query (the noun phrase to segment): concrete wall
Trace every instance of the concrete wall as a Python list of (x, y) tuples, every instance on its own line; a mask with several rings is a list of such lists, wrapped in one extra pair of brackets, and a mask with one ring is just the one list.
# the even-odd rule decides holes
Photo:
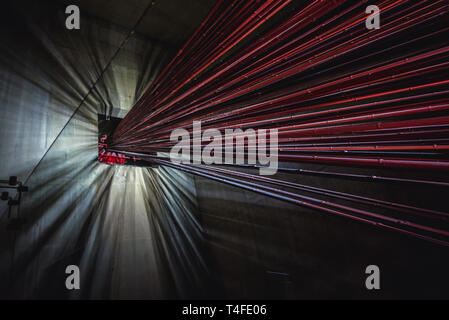
[[(12, 4), (10, 8), (2, 8), (0, 56), (0, 177), (16, 175), (29, 186), (30, 192), (25, 196), (19, 215), (27, 221), (16, 230), (10, 230), (12, 219), (17, 217), (16, 210), (8, 220), (5, 202), (0, 203), (0, 296), (4, 298), (163, 298), (199, 294), (196, 288), (202, 288), (200, 276), (206, 270), (199, 245), (202, 236), (195, 215), (195, 189), (192, 179), (172, 170), (161, 168), (152, 169), (103, 165), (97, 162), (97, 113), (107, 113), (117, 116), (123, 116), (166, 63), (173, 51), (140, 36), (131, 37), (100, 79), (101, 74), (127, 35), (128, 30), (84, 14), (80, 31), (65, 30), (64, 7), (40, 1), (26, 1)], [(81, 272), (81, 290), (69, 292), (65, 287), (65, 267), (72, 264), (79, 265)]]
[[(449, 276), (447, 272), (449, 265), (448, 248), (408, 236), (341, 217), (295, 205), (198, 177), (195, 179), (202, 226), (206, 232), (207, 256), (214, 278), (218, 280), (217, 293), (220, 297), (277, 299), (342, 298), (448, 298)], [(436, 188), (403, 184), (348, 180), (336, 177), (323, 177), (294, 173), (278, 172), (275, 178), (320, 188), (339, 191), (382, 200), (407, 204), (449, 212), (446, 188)], [(370, 168), (344, 167), (305, 164), (297, 165), (284, 163), (279, 166), (303, 169), (403, 177), (410, 177), (411, 172), (396, 170), (374, 170)], [(379, 266), (381, 273), (381, 290), (367, 290), (365, 286), (365, 268), (372, 264)], [(414, 172), (415, 177), (439, 180), (444, 180), (440, 173)], [(301, 191), (300, 194), (342, 204), (354, 204)], [(392, 212), (370, 207), (375, 212), (392, 216)]]
[[(448, 277), (446, 271), (449, 265), (447, 249), (415, 239), (303, 208), (168, 169), (148, 169), (101, 165), (97, 161), (97, 112), (123, 116), (173, 53), (173, 49), (139, 36), (134, 37), (125, 45), (99, 82), (89, 91), (125, 37), (127, 29), (83, 14), (81, 31), (69, 31), (64, 28), (63, 6), (46, 5), (43, 1), (22, 1), (12, 4), (13, 8), (2, 7), (0, 23), (0, 178), (16, 175), (31, 187), (21, 207), (21, 215), (27, 222), (17, 230), (11, 230), (5, 204), (0, 202), (0, 298), (174, 298), (178, 297), (227, 298), (304, 298), (323, 297), (336, 298), (447, 297)], [(279, 174), (282, 178), (306, 184), (422, 206), (433, 204), (436, 209), (447, 210), (446, 190), (415, 187), (404, 189), (402, 185), (347, 181), (339, 179)], [(364, 269), (369, 263), (381, 266), (381, 292), (366, 292)], [(71, 264), (79, 265), (81, 272), (81, 290), (76, 292), (65, 290), (65, 267)], [(320, 166), (313, 169), (355, 170)], [(393, 172), (377, 172), (387, 176)]]

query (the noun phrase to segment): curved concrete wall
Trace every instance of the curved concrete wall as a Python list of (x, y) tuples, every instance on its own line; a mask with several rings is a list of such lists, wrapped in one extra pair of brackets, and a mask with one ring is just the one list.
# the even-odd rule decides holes
[[(164, 298), (191, 295), (205, 269), (198, 243), (202, 238), (195, 214), (195, 189), (192, 178), (162, 167), (153, 169), (102, 165), (97, 160), (98, 144), (97, 112), (123, 116), (166, 63), (173, 51), (135, 34), (123, 47), (101, 77), (102, 72), (124, 40), (129, 30), (83, 14), (81, 31), (71, 31), (64, 28), (64, 7), (29, 1), (4, 10), (12, 17), (21, 16), (22, 20), (3, 18), (0, 50), (0, 177), (16, 175), (29, 186), (30, 192), (26, 194), (20, 209), (20, 216), (27, 220), (18, 230), (9, 230), (11, 219), (17, 216), (15, 209), (10, 220), (4, 201), (0, 205), (0, 295), (5, 298)], [(72, 264), (80, 266), (82, 291), (68, 291), (65, 287), (65, 267)]]

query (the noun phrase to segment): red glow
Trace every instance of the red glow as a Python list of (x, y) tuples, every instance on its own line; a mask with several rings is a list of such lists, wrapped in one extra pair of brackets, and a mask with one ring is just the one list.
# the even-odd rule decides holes
[[(107, 138), (107, 135), (105, 135), (100, 139), (100, 143), (98, 145), (98, 161), (105, 164), (115, 164), (124, 165), (128, 157), (123, 154), (114, 152), (107, 151), (107, 144), (103, 142), (105, 142)], [(134, 163), (136, 159), (134, 157)]]

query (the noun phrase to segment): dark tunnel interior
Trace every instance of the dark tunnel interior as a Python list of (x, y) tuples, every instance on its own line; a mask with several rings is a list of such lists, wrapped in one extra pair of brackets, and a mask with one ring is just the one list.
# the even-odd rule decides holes
[[(0, 181), (14, 175), (30, 189), (24, 193), (19, 207), (9, 208), (6, 201), (0, 202), (0, 299), (354, 299), (449, 298), (449, 252), (447, 246), (376, 224), (365, 223), (275, 198), (155, 162), (118, 155), (121, 149), (111, 156), (102, 156), (102, 136), (112, 133), (172, 60), (217, 4), (215, 0), (174, 0), (152, 1), (88, 0), (16, 0), (3, 3), (0, 12)], [(321, 204), (336, 203), (342, 208), (350, 202), (342, 193), (383, 201), (383, 205), (368, 205), (362, 201), (354, 204), (354, 210), (372, 210), (398, 224), (405, 215), (389, 210), (391, 202), (445, 213), (449, 211), (448, 193), (449, 171), (317, 162), (290, 162), (281, 160), (274, 179), (308, 187), (294, 191), (305, 197), (318, 198)], [(287, 78), (259, 91), (248, 92), (214, 107), (218, 109), (228, 103), (244, 109), (248, 102), (297, 91), (324, 79), (329, 82), (338, 76), (410, 54), (416, 55), (448, 47), (447, 29), (441, 36), (395, 49), (391, 38), (381, 42), (392, 51), (377, 52), (375, 44)], [(309, 1), (292, 1), (277, 13), (207, 68), (186, 91), (244, 50), (308, 5)], [(401, 80), (400, 86), (411, 87), (426, 81), (446, 81), (448, 54), (414, 65), (432, 72)], [(365, 267), (376, 264), (382, 271), (382, 289), (370, 291), (365, 288)], [(82, 289), (69, 291), (65, 285), (67, 265), (78, 265), (82, 275)], [(81, 29), (69, 30), (64, 27), (68, 4), (78, 5), (81, 11)], [(447, 219), (427, 222), (427, 217), (413, 216), (413, 220), (435, 229), (449, 230)], [(415, 31), (418, 37), (442, 29), (440, 21)], [(389, 81), (362, 93), (375, 95), (378, 90), (389, 90)], [(443, 164), (448, 160), (448, 150), (434, 151), (436, 158)], [(234, 168), (239, 173), (256, 174), (252, 167)], [(404, 115), (401, 121), (419, 121), (420, 115)], [(424, 138), (447, 140), (447, 130), (439, 136), (430, 134)], [(315, 103), (334, 103), (334, 96), (328, 95)], [(436, 184), (404, 182), (400, 179), (441, 182)], [(449, 110), (442, 109), (431, 114), (443, 119)], [(387, 111), (400, 109), (399, 102), (384, 107)], [(349, 10), (353, 2), (344, 2), (338, 10)], [(352, 99), (352, 90), (337, 97)], [(413, 71), (399, 65), (397, 73)], [(263, 119), (274, 111), (256, 113)], [(313, 22), (301, 32), (313, 32)], [(311, 54), (314, 58), (323, 48), (318, 46)], [(290, 109), (282, 107), (275, 111), (282, 115)], [(303, 122), (320, 121), (320, 114)], [(337, 114), (336, 119), (343, 119), (350, 111)], [(295, 108), (304, 107), (308, 101), (295, 103)], [(438, 99), (444, 103), (448, 96), (446, 91)], [(447, 4), (440, 16), (447, 19)], [(445, 83), (432, 92), (449, 88)], [(423, 104), (427, 96), (412, 101)], [(246, 119), (242, 116), (234, 118), (236, 122)], [(159, 150), (150, 154), (159, 158)], [(206, 110), (197, 117), (207, 117)], [(174, 108), (171, 115), (183, 110)], [(392, 99), (404, 97), (397, 93)], [(390, 180), (375, 177), (395, 177)]]

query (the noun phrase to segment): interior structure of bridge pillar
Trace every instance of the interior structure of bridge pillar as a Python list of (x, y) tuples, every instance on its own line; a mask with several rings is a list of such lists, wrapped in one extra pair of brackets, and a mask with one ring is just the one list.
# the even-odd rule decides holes
[[(381, 29), (367, 30), (365, 5), (348, 1), (246, 1), (189, 0), (15, 1), (5, 1), (0, 12), (0, 177), (4, 201), (0, 201), (0, 297), (4, 299), (165, 299), (192, 298), (247, 299), (356, 298), (448, 298), (449, 191), (449, 95), (449, 40), (447, 27), (448, 5), (440, 1), (381, 1)], [(204, 129), (278, 129), (278, 171), (272, 176), (260, 176), (260, 165), (177, 164), (170, 161), (171, 133), (176, 127), (192, 132), (193, 121), (201, 121)], [(81, 290), (66, 290), (66, 266), (77, 265), (81, 273)], [(367, 290), (365, 283), (368, 265), (379, 266), (382, 290)], [(66, 29), (67, 5), (78, 5), (81, 14), (80, 29)], [(28, 187), (17, 203), (20, 186)], [(17, 177), (17, 183), (11, 184), (8, 177)]]

